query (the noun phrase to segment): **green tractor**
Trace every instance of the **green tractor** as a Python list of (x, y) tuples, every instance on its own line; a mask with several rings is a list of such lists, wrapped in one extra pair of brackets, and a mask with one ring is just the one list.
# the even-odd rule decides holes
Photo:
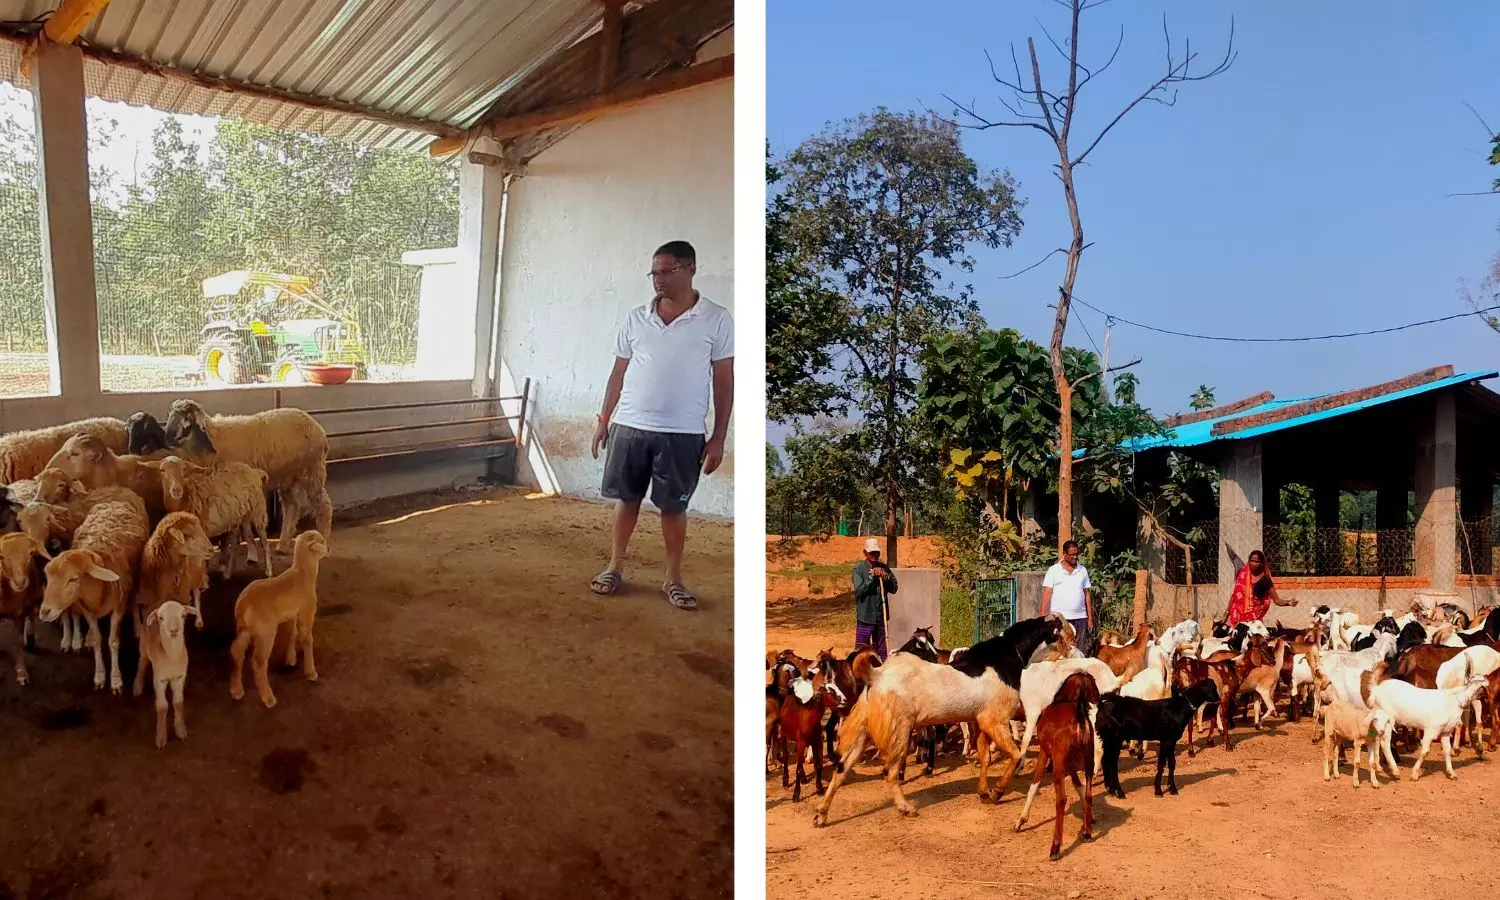
[[(203, 280), (203, 296), (211, 301), (198, 352), (199, 369), (207, 385), (216, 387), (254, 383), (294, 384), (304, 382), (302, 366), (318, 364), (337, 364), (354, 366), (354, 379), (362, 380), (368, 377), (368, 355), (354, 315), (327, 303), (311, 290), (312, 280), (305, 276), (237, 270)], [(245, 289), (259, 289), (258, 294), (240, 303)]]

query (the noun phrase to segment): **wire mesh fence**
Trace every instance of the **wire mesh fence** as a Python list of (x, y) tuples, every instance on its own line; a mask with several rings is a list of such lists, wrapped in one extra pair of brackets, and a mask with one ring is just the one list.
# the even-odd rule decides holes
[[(1219, 550), (1219, 523), (1217, 519), (1197, 522), (1186, 530), (1186, 543), (1191, 548), (1193, 584), (1212, 584), (1218, 582)], [(1168, 544), (1165, 555), (1165, 581), (1174, 584), (1187, 584), (1186, 552), (1182, 548)]]
[(1457, 572), (1466, 575), (1494, 575), (1500, 572), (1496, 557), (1500, 547), (1500, 517), (1484, 517), (1459, 521), (1455, 551), (1457, 555)]
[(1264, 549), (1274, 573), (1297, 576), (1410, 576), (1414, 570), (1415, 531), (1413, 527), (1370, 530), (1362, 530), (1283, 523), (1263, 528)]
[[(416, 369), (419, 318), (424, 342), (452, 342), (445, 329), (472, 330), (472, 318), (454, 314), (435, 325), (422, 316), (424, 268), (401, 261), (406, 252), (457, 246), (458, 221), (457, 166), (451, 162), (276, 129), (228, 117), (183, 116), (101, 100), (92, 82), (86, 108), (102, 387), (114, 391), (168, 388), (189, 380), (232, 384), (299, 379), (309, 363), (348, 363), (362, 380), (401, 380), (429, 377)], [(49, 349), (41, 269), (39, 169), (31, 93), (0, 82), (0, 397), (48, 392), (50, 388)], [(230, 272), (250, 275), (235, 288)]]
[(51, 369), (44, 302), (34, 115), (31, 93), (0, 82), (0, 397), (43, 395), (51, 392)]
[(973, 589), (973, 603), (974, 625), (972, 643), (977, 643), (1000, 634), (1015, 624), (1017, 612), (1017, 586), (1014, 578), (976, 579)]

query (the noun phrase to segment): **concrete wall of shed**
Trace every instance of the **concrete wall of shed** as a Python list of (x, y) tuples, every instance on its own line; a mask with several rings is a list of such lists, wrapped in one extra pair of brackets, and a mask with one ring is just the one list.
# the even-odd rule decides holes
[(1263, 507), (1262, 447), (1260, 440), (1235, 441), (1228, 449), (1221, 470), (1219, 525), (1219, 566), (1222, 600), (1227, 607), (1237, 562), (1242, 565), (1253, 550), (1261, 549), (1263, 530)]
[[(733, 82), (721, 82), (590, 122), (530, 162), (526, 174), (512, 182), (507, 197), (501, 265), (497, 368), (501, 393), (530, 376), (537, 384), (518, 476), (541, 489), (597, 499), (603, 462), (591, 457), (590, 444), (611, 366), (615, 330), (629, 310), (650, 300), (649, 267), (653, 249), (674, 238), (691, 241), (698, 253), (696, 286), (703, 296), (734, 310), (733, 145)], [(720, 471), (703, 479), (691, 507), (695, 513), (732, 517), (733, 426), (731, 422), (728, 454)], [(731, 31), (709, 43), (699, 55), (700, 62), (733, 52)]]

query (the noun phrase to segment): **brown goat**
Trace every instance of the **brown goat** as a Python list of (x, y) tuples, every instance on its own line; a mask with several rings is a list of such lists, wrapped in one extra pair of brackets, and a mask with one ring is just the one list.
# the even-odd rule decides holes
[[(1233, 750), (1229, 732), (1234, 698), (1238, 695), (1241, 678), (1235, 660), (1213, 661), (1196, 659), (1180, 655), (1173, 662), (1173, 679), (1175, 684), (1184, 690), (1205, 679), (1213, 680), (1220, 699), (1214, 718), (1209, 722), (1206, 746), (1212, 746), (1215, 731), (1222, 728), (1226, 752)], [(1195, 755), (1194, 721), (1190, 719), (1187, 732), (1187, 743), (1190, 758)]]
[(1143, 622), (1136, 630), (1130, 643), (1119, 647), (1108, 645), (1101, 640), (1094, 656), (1107, 664), (1122, 684), (1129, 681), (1136, 674), (1145, 669), (1149, 647), (1150, 626)]
[[(1091, 786), (1094, 775), (1094, 730), (1090, 715), (1090, 704), (1099, 704), (1100, 696), (1094, 677), (1086, 672), (1075, 672), (1065, 679), (1050, 704), (1038, 717), (1036, 744), (1038, 751), (1035, 777), (1015, 827), (1016, 832), (1022, 829), (1042, 781), (1041, 773), (1050, 765), (1056, 800), (1056, 811), (1049, 859), (1055, 861), (1059, 858), (1063, 826), (1067, 805), (1067, 793), (1062, 781), (1065, 773), (1082, 799), (1083, 821), (1080, 839), (1092, 841), (1093, 815)], [(1085, 775), (1080, 785), (1079, 772)]]
[(783, 788), (788, 784), (788, 752), (794, 753), (796, 760), (796, 781), (793, 790), (793, 803), (800, 802), (800, 791), (805, 779), (803, 765), (807, 750), (812, 748), (814, 777), (817, 794), (822, 795), (824, 791), (822, 776), (823, 749), (820, 733), (824, 712), (839, 707), (839, 693), (828, 684), (826, 673), (818, 671), (809, 679), (800, 679), (792, 684), (791, 690), (781, 703), (779, 723), (780, 739), (783, 743), (782, 758), (782, 774)]

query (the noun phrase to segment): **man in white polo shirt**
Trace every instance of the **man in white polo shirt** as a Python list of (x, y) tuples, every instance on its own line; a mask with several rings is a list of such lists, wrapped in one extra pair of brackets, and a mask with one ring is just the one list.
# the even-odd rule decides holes
[[(667, 558), (663, 592), (676, 608), (694, 610), (698, 602), (684, 584), (681, 569), (687, 526), (686, 510), (701, 474), (712, 474), (722, 462), (732, 403), (733, 321), (725, 308), (703, 297), (692, 286), (697, 260), (691, 244), (674, 240), (655, 251), (649, 276), (656, 291), (652, 301), (632, 310), (617, 332), (614, 362), (592, 446), (595, 459), (601, 446), (607, 447), (601, 494), (618, 501), (614, 523), (612, 557), (590, 587), (599, 594), (615, 594), (623, 584), (623, 565), (644, 497), (649, 493), (653, 504), (659, 508)], [(704, 437), (711, 392), (714, 417), (711, 433)]]
[(1091, 598), (1091, 584), (1087, 570), (1079, 561), (1079, 545), (1070, 539), (1063, 545), (1060, 561), (1049, 569), (1044, 578), (1040, 614), (1045, 617), (1052, 612), (1058, 613), (1070, 621), (1077, 633), (1077, 648), (1086, 654), (1092, 652), (1091, 642), (1095, 621)]

